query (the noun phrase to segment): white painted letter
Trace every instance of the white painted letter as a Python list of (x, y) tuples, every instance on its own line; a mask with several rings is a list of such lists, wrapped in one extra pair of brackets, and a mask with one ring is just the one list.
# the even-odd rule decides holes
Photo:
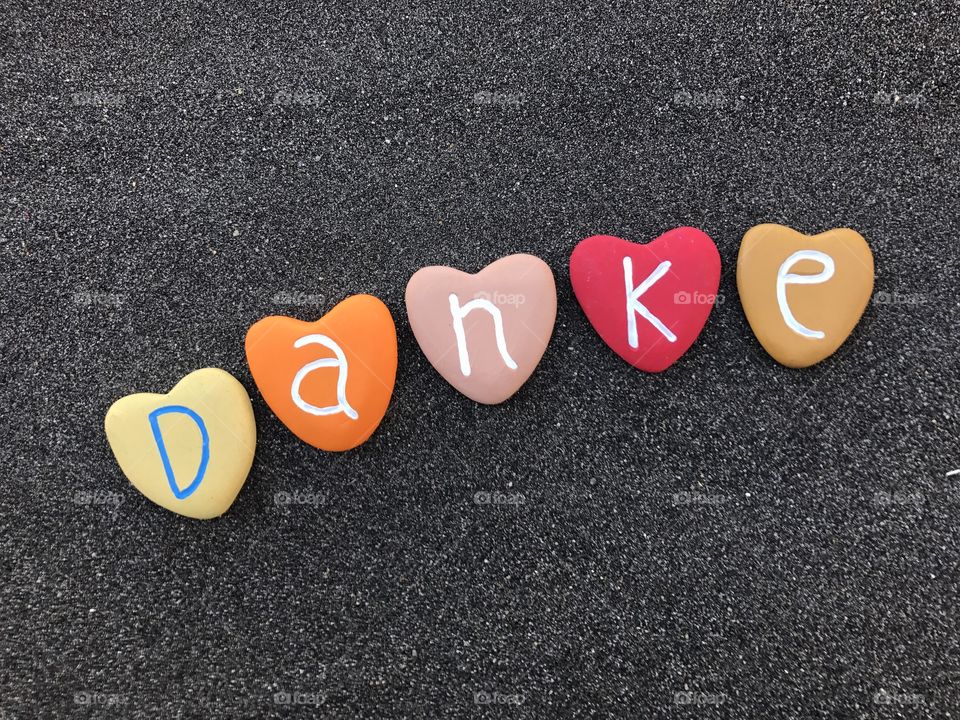
[[(810, 250), (804, 250), (793, 253), (780, 266), (777, 277), (776, 293), (780, 311), (788, 327), (796, 333), (808, 338), (822, 339), (826, 336), (822, 331), (810, 330), (797, 321), (788, 305), (786, 297), (786, 285), (791, 284), (817, 284), (825, 282), (833, 276), (835, 269), (835, 265), (832, 257), (822, 252)], [(823, 271), (814, 275), (804, 275), (790, 274), (789, 271), (794, 264), (803, 260), (813, 260), (823, 265)]]
[(670, 343), (675, 342), (677, 338), (669, 329), (640, 302), (639, 298), (663, 276), (667, 273), (671, 265), (671, 261), (663, 261), (658, 266), (639, 286), (633, 287), (633, 274), (632, 261), (630, 257), (624, 257), (623, 261), (626, 295), (626, 303), (628, 338), (629, 345), (634, 349), (638, 348), (639, 342), (636, 315), (638, 313), (654, 326)]
[[(358, 417), (358, 413), (350, 405), (346, 397), (346, 388), (348, 365), (344, 352), (337, 343), (327, 336), (320, 334), (315, 334), (302, 337), (293, 344), (296, 349), (309, 344), (319, 344), (331, 350), (335, 354), (335, 358), (325, 358), (310, 362), (301, 368), (297, 373), (292, 383), (291, 392), (292, 398), (296, 405), (303, 411), (313, 415), (322, 416), (330, 415), (342, 412), (355, 421)], [(325, 367), (337, 367), (339, 372), (337, 383), (337, 406), (317, 407), (304, 401), (300, 394), (300, 386), (306, 375), (316, 369)]]
[(449, 300), (454, 330), (457, 340), (461, 371), (464, 376), (471, 376), (471, 369), (463, 322), (464, 317), (474, 310), (479, 308), (488, 312), (494, 320), (496, 343), (500, 354), (506, 366), (513, 370), (517, 370), (517, 365), (508, 352), (504, 335), (502, 315), (499, 309), (487, 299), (474, 299), (461, 307), (456, 294), (449, 294)]

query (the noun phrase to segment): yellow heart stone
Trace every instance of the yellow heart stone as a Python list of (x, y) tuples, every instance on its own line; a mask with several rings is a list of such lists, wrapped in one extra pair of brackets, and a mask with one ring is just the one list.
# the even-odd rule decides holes
[(198, 519), (215, 518), (228, 510), (244, 484), (252, 464), (256, 445), (256, 427), (251, 402), (243, 385), (227, 372), (216, 368), (204, 368), (188, 374), (167, 394), (142, 393), (126, 396), (113, 403), (105, 417), (106, 437), (121, 469), (130, 482), (151, 501), (175, 513)]
[(864, 238), (852, 229), (839, 227), (810, 237), (785, 226), (774, 224), (760, 224), (747, 231), (740, 247), (737, 265), (737, 285), (744, 312), (758, 340), (772, 357), (785, 366), (799, 368), (810, 366), (833, 354), (847, 338), (861, 318), (873, 292), (874, 266), (872, 253)]

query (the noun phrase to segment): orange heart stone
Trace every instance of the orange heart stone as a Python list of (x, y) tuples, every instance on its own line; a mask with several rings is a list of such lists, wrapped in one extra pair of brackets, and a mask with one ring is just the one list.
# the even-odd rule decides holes
[(388, 308), (379, 299), (369, 295), (354, 295), (342, 301), (318, 321), (307, 322), (284, 316), (269, 316), (255, 323), (247, 332), (245, 345), (248, 364), (257, 386), (272, 411), (298, 437), (312, 446), (329, 451), (347, 451), (365, 442), (382, 421), (392, 396), (397, 368), (397, 340), (395, 323)]
[(761, 344), (772, 357), (785, 366), (799, 368), (810, 366), (833, 354), (847, 338), (859, 321), (872, 295), (874, 276), (874, 264), (871, 250), (862, 236), (852, 229), (838, 228), (810, 236), (778, 224), (761, 224), (750, 229), (744, 236), (738, 255), (737, 280), (739, 295), (748, 321)]

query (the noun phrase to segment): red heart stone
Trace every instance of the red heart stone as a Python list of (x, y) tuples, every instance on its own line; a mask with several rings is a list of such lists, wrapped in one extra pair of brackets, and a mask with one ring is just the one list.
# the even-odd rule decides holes
[(571, 255), (569, 269), (574, 292), (587, 317), (602, 339), (628, 363), (646, 372), (660, 372), (669, 367), (691, 346), (700, 333), (714, 305), (720, 277), (720, 256), (712, 239), (702, 231), (691, 227), (681, 227), (668, 231), (645, 246), (603, 234), (586, 238), (578, 244)]

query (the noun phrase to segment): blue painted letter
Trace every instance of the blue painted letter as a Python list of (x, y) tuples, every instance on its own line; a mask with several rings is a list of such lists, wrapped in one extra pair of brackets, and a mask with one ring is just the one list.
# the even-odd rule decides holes
[[(209, 459), (209, 436), (205, 425), (201, 417), (192, 410), (184, 406), (176, 405), (171, 405), (158, 408), (149, 414), (149, 420), (152, 430), (161, 458), (167, 479), (171, 489), (176, 498), (184, 499), (190, 496), (199, 486), (203, 479)], [(195, 422), (201, 434), (202, 442), (201, 461), (197, 472), (192, 482), (183, 491), (178, 487), (158, 422), (160, 416), (172, 413), (185, 414)]]

